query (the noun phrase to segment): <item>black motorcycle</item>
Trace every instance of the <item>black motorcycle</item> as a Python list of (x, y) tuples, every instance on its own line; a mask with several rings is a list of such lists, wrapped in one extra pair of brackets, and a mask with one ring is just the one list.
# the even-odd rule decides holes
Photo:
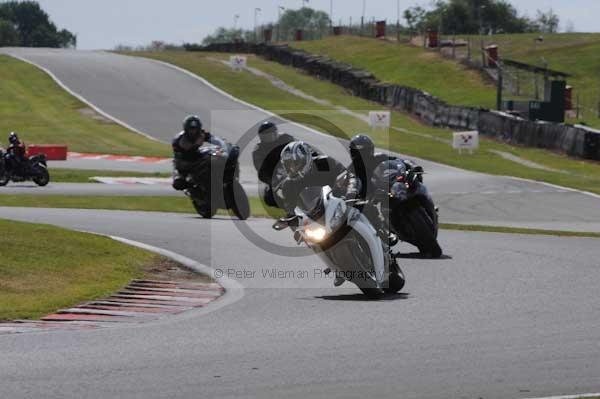
[(28, 159), (16, 168), (14, 167), (15, 163), (11, 158), (11, 154), (5, 153), (0, 147), (0, 186), (5, 186), (11, 181), (16, 182), (33, 181), (39, 186), (46, 186), (50, 181), (50, 177), (47, 167), (46, 155), (42, 154), (37, 155)]
[(398, 236), (400, 240), (416, 246), (423, 255), (434, 258), (439, 258), (442, 254), (442, 250), (437, 240), (438, 232), (438, 212), (422, 178), (424, 171), (422, 167), (416, 166), (409, 171), (402, 160), (389, 160), (381, 163), (374, 171), (372, 181), (374, 188), (373, 203), (380, 205), (380, 211), (387, 229)]
[(212, 218), (216, 213), (218, 209), (224, 209), (231, 210), (240, 220), (246, 220), (250, 215), (250, 207), (247, 195), (239, 181), (239, 147), (228, 143), (225, 148), (214, 146), (203, 146), (198, 149), (199, 159), (192, 167), (187, 179), (188, 187), (185, 192), (190, 198), (197, 213), (204, 218)]

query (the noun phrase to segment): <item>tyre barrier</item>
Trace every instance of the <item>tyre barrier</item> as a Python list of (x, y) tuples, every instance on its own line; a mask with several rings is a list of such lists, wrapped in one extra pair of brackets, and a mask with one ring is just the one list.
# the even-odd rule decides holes
[(47, 160), (52, 161), (63, 161), (67, 160), (67, 156), (68, 148), (66, 145), (29, 145), (27, 149), (28, 156), (33, 156), (43, 154), (45, 155)]
[(600, 131), (589, 128), (585, 126), (529, 121), (501, 112), (480, 108), (450, 105), (436, 97), (419, 89), (381, 82), (370, 72), (355, 68), (351, 65), (282, 45), (242, 43), (211, 44), (207, 46), (185, 45), (186, 51), (195, 51), (256, 54), (268, 60), (300, 69), (318, 78), (329, 81), (346, 89), (355, 96), (374, 102), (391, 109), (406, 112), (415, 116), (425, 123), (434, 126), (460, 130), (477, 130), (482, 134), (510, 144), (560, 151), (568, 155), (585, 159), (600, 160)]

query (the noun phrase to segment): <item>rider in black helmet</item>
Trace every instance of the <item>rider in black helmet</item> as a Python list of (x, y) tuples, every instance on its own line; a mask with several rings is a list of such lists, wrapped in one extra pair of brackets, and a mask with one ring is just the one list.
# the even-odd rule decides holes
[[(383, 162), (399, 159), (397, 157), (387, 154), (375, 152), (375, 146), (372, 140), (368, 135), (360, 134), (353, 137), (350, 142), (349, 147), (352, 163), (348, 169), (351, 173), (355, 175), (358, 183), (358, 197), (363, 200), (370, 198), (373, 193), (373, 185), (371, 179), (376, 168)], [(387, 238), (390, 244), (395, 244), (398, 238), (394, 235), (382, 230), (383, 226), (379, 213), (376, 207), (370, 203), (359, 208), (370, 221), (383, 238)], [(411, 160), (402, 160), (409, 172), (415, 165)]]
[[(357, 177), (359, 185), (359, 198), (366, 199), (371, 193), (371, 179), (373, 172), (378, 165), (385, 161), (399, 159), (396, 157), (388, 154), (375, 152), (375, 146), (372, 140), (369, 136), (360, 133), (352, 138), (349, 145), (350, 154), (352, 161), (349, 170)], [(411, 160), (401, 160), (410, 171), (415, 165)]]
[(280, 134), (276, 124), (270, 121), (261, 124), (258, 129), (258, 136), (260, 141), (255, 147), (252, 154), (254, 165), (258, 173), (259, 180), (266, 185), (263, 193), (265, 203), (270, 206), (277, 206), (273, 193), (273, 185), (277, 182), (276, 170), (281, 158), (281, 152), (286, 145), (295, 140), (293, 136), (285, 133)]
[(183, 190), (187, 188), (187, 184), (186, 179), (194, 163), (198, 160), (199, 156), (198, 149), (206, 143), (220, 147), (226, 146), (224, 140), (204, 130), (202, 123), (198, 116), (192, 115), (185, 118), (183, 122), (183, 131), (178, 134), (172, 141), (172, 146), (174, 154), (174, 163), (173, 186), (176, 190)]
[(26, 152), (26, 148), (25, 143), (20, 140), (16, 132), (11, 132), (8, 139), (9, 141), (9, 146), (7, 149), (7, 169), (12, 173), (17, 175), (22, 174), (24, 165), (27, 159)]

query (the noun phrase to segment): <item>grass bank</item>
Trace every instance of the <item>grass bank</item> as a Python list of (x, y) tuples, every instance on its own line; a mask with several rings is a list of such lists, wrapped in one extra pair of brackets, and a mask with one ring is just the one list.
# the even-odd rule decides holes
[[(407, 44), (392, 43), (374, 39), (351, 36), (327, 37), (322, 40), (290, 43), (292, 46), (313, 53), (327, 56), (367, 70), (383, 81), (422, 89), (452, 104), (496, 108), (496, 87), (479, 73), (453, 60), (442, 57), (436, 52)], [(585, 123), (600, 129), (599, 105), (600, 101), (600, 75), (597, 70), (600, 63), (600, 33), (560, 33), (543, 35), (543, 41), (537, 41), (541, 34), (503, 34), (484, 37), (484, 46), (495, 44), (499, 45), (500, 56), (506, 58), (541, 66), (548, 65), (549, 68), (571, 74), (568, 83), (574, 87), (574, 102), (580, 96), (581, 114), (579, 118), (569, 118), (570, 123)], [(521, 88), (525, 92), (518, 97), (533, 98), (533, 77), (521, 74)], [(474, 48), (472, 55), (476, 60), (480, 58), (478, 47), (480, 43), (480, 36), (462, 36), (458, 39), (472, 40)], [(466, 48), (457, 48), (457, 57), (466, 57)], [(506, 91), (507, 98), (517, 96)]]
[(132, 279), (145, 276), (162, 258), (148, 252), (119, 243), (110, 239), (89, 234), (84, 234), (49, 226), (0, 220), (0, 247), (2, 251), (0, 258), (0, 320), (29, 319), (37, 318), (59, 309), (71, 306), (80, 302), (105, 296), (112, 293), (128, 283)]
[(25, 142), (29, 144), (68, 144), (70, 150), (80, 152), (152, 156), (170, 156), (170, 149), (168, 145), (151, 140), (128, 130), (104, 118), (62, 89), (47, 75), (36, 67), (8, 56), (0, 55), (0, 113), (0, 132), (18, 131)]
[[(136, 211), (185, 213), (194, 214), (196, 213), (190, 200), (185, 197), (135, 196), (78, 196), (56, 195), (0, 195), (0, 206), (13, 207), (53, 208), (74, 209), (90, 209)], [(259, 217), (284, 216), (280, 210), (263, 205), (260, 199), (255, 197), (249, 197), (252, 217)], [(219, 215), (228, 215), (226, 211), (220, 210)]]
[(130, 177), (153, 178), (167, 178), (171, 177), (171, 173), (144, 173), (124, 171), (91, 170), (89, 170), (52, 168), (49, 170), (51, 177), (51, 181), (57, 183), (95, 183), (89, 179), (95, 177)]
[[(378, 105), (352, 96), (339, 86), (313, 78), (295, 69), (252, 56), (249, 57), (249, 66), (260, 70), (303, 92), (328, 102), (329, 104), (317, 103), (308, 99), (293, 95), (275, 86), (266, 77), (259, 77), (247, 71), (236, 73), (219, 61), (229, 59), (229, 55), (209, 53), (173, 52), (158, 52), (154, 53), (132, 53), (138, 56), (143, 56), (169, 62), (202, 76), (218, 87), (245, 101), (280, 114), (298, 122), (312, 125), (311, 117), (323, 117), (335, 125), (337, 130), (321, 126), (314, 126), (331, 134), (347, 138), (359, 132), (369, 132), (369, 126), (363, 121), (341, 112), (335, 107), (343, 107), (366, 116), (368, 111), (383, 109)], [(380, 131), (370, 132), (378, 146), (409, 155), (469, 170), (498, 175), (505, 175), (537, 180), (559, 185), (600, 193), (600, 164), (571, 158), (544, 150), (512, 146), (482, 137), (480, 150), (475, 155), (460, 155), (447, 143), (451, 138), (451, 131), (423, 125), (406, 114), (393, 112), (392, 124), (395, 129), (389, 133)], [(519, 163), (507, 160), (490, 151), (500, 151), (533, 162), (550, 169), (558, 169), (560, 173), (525, 166)]]

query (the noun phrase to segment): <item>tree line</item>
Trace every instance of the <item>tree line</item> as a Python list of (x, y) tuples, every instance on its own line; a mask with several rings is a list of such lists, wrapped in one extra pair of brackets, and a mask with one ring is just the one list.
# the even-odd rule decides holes
[[(429, 29), (440, 30), (445, 33), (462, 34), (493, 33), (526, 33), (530, 32), (553, 33), (558, 31), (560, 19), (551, 9), (547, 11), (538, 11), (534, 18), (522, 15), (506, 0), (435, 0), (429, 8), (418, 6), (411, 7), (404, 12), (405, 25), (400, 26), (400, 34), (411, 34), (417, 32), (423, 32)], [(278, 40), (292, 40), (296, 30), (300, 29), (304, 30), (304, 39), (317, 39), (329, 33), (330, 17), (326, 12), (316, 10), (307, 7), (297, 10), (286, 10), (276, 23), (263, 25), (254, 30), (234, 29), (225, 27), (221, 27), (202, 41), (204, 45), (221, 42), (246, 41), (262, 41), (261, 32), (265, 29), (273, 29), (273, 39)], [(568, 30), (573, 30), (572, 25)]]
[(56, 26), (50, 19), (49, 15), (44, 11), (36, 1), (9, 1), (0, 3), (0, 46), (39, 47), (66, 48), (77, 46), (77, 36), (65, 29), (59, 30)]
[(451, 0), (447, 1), (437, 0), (429, 10), (419, 6), (411, 7), (404, 12), (404, 17), (407, 22), (409, 30), (422, 32), (428, 29), (439, 30), (446, 33), (466, 34), (489, 33), (495, 34), (500, 33), (527, 33), (531, 32), (554, 33), (558, 31), (560, 20), (553, 10), (543, 11), (538, 10), (535, 18), (519, 15), (516, 9), (508, 2), (504, 0)]

